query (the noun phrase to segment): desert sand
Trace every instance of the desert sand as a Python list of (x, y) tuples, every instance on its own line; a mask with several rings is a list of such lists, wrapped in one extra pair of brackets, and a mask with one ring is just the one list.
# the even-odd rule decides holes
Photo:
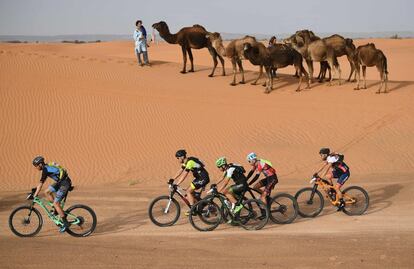
[[(293, 68), (280, 69), (272, 92), (266, 96), (261, 85), (250, 85), (259, 70), (245, 61), (247, 85), (230, 86), (231, 64), (226, 60), (227, 76), (221, 77), (221, 69), (217, 68), (215, 77), (209, 78), (212, 61), (206, 49), (194, 52), (196, 73), (180, 74), (182, 57), (180, 46), (161, 43), (148, 48), (152, 67), (138, 67), (133, 50), (133, 42), (110, 42), (87, 44), (0, 44), (0, 268), (48, 268), (52, 266), (90, 268), (224, 268), (232, 266), (240, 268), (414, 268), (414, 180), (414, 78), (414, 40), (379, 40), (355, 40), (356, 46), (372, 42), (388, 57), (389, 85), (390, 93), (377, 95), (379, 75), (375, 68), (367, 68), (368, 90), (353, 91), (355, 84), (347, 82), (339, 86), (314, 83), (311, 89), (297, 93)], [(320, 164), (317, 150), (324, 146), (343, 152), (352, 174), (346, 185), (359, 185), (368, 190), (372, 203), (364, 216), (348, 217), (329, 206), (315, 219), (299, 218), (291, 225), (268, 224), (262, 231), (250, 232), (225, 225), (210, 233), (196, 232), (183, 215), (176, 226), (167, 228), (156, 227), (148, 220), (147, 207), (152, 198), (168, 192), (166, 182), (179, 168), (173, 153), (181, 147), (204, 161), (214, 182), (221, 176), (214, 166), (215, 158), (224, 155), (230, 160), (247, 166), (245, 155), (252, 151), (275, 164), (280, 180), (275, 191), (294, 193), (299, 189), (309, 185), (309, 178)], [(88, 238), (73, 238), (66, 234), (60, 235), (47, 219), (38, 237), (27, 239), (16, 238), (8, 228), (8, 216), (15, 207), (25, 203), (25, 194), (39, 181), (39, 172), (32, 167), (31, 161), (38, 153), (67, 167), (76, 189), (69, 196), (68, 204), (85, 203), (94, 208), (98, 217), (97, 231)], [(349, 65), (344, 56), (340, 60), (344, 80), (349, 76)]]

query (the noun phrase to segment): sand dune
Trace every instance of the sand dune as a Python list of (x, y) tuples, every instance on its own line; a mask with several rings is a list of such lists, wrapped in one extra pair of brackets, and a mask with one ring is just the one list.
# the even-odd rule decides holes
[[(2, 44), (0, 56), (1, 80), (1, 119), (2, 123), (0, 165), (1, 176), (8, 179), (1, 184), (2, 190), (28, 189), (38, 176), (30, 164), (33, 155), (41, 154), (66, 166), (76, 183), (83, 185), (135, 180), (144, 185), (160, 184), (177, 169), (173, 154), (177, 148), (185, 148), (191, 153), (203, 159), (214, 177), (219, 176), (213, 165), (216, 157), (226, 155), (229, 159), (243, 163), (246, 153), (253, 151), (274, 162), (282, 178), (297, 182), (312, 173), (318, 161), (317, 151), (320, 146), (329, 146), (345, 153), (355, 175), (378, 173), (411, 173), (414, 169), (414, 157), (412, 92), (413, 86), (409, 72), (412, 68), (413, 40), (356, 40), (357, 45), (373, 41), (386, 53), (389, 63), (391, 94), (375, 96), (378, 74), (375, 68), (368, 69), (369, 90), (353, 91), (353, 83), (329, 87), (324, 84), (313, 83), (312, 89), (299, 93), (293, 92), (297, 82), (292, 76), (293, 68), (282, 69), (271, 95), (265, 95), (261, 86), (243, 85), (229, 86), (231, 76), (221, 77), (220, 67), (215, 78), (206, 77), (211, 67), (211, 59), (207, 50), (195, 51), (196, 73), (183, 75), (178, 73), (181, 67), (181, 55), (178, 46), (163, 44), (150, 46), (150, 56), (154, 65), (150, 68), (137, 67), (130, 42), (116, 42), (78, 45), (74, 44)], [(246, 76), (249, 82), (257, 75), (257, 68), (245, 62), (248, 72)], [(343, 56), (341, 62), (344, 76), (348, 76), (350, 69)]]

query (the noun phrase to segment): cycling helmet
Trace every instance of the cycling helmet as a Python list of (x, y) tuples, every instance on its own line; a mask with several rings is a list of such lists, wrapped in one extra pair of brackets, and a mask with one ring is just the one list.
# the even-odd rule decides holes
[(249, 161), (249, 162), (253, 160), (256, 160), (257, 159), (257, 155), (253, 152), (252, 152), (248, 154), (247, 157), (247, 161)]
[(44, 161), (44, 157), (40, 156), (38, 156), (34, 158), (32, 163), (33, 163), (34, 166), (38, 166), (39, 164), (43, 164), (45, 160)]
[(321, 148), (319, 152), (319, 154), (323, 154), (328, 155), (330, 154), (330, 149), (328, 148)]
[(225, 157), (220, 157), (220, 158), (216, 160), (216, 166), (219, 168), (227, 164), (227, 161)]
[(184, 149), (181, 149), (177, 151), (175, 155), (175, 157), (179, 158), (180, 157), (186, 157), (187, 153)]

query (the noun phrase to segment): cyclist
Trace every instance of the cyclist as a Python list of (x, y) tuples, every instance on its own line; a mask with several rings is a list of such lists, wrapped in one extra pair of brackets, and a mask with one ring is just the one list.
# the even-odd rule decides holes
[(262, 159), (258, 159), (256, 154), (253, 152), (247, 155), (247, 160), (252, 167), (251, 171), (248, 173), (247, 178), (248, 180), (252, 176), (254, 172), (257, 172), (252, 181), (250, 181), (249, 185), (253, 184), (259, 177), (261, 172), (266, 177), (261, 180), (255, 184), (253, 188), (261, 192), (261, 200), (267, 205), (267, 199), (270, 195), (272, 190), (278, 182), (276, 171), (273, 167), (270, 161)]
[(41, 190), (44, 183), (48, 177), (55, 181), (52, 185), (49, 186), (45, 193), (48, 200), (53, 203), (54, 208), (61, 218), (64, 225), (59, 229), (62, 233), (68, 228), (69, 224), (66, 218), (66, 215), (63, 210), (60, 204), (62, 200), (66, 195), (68, 191), (71, 186), (71, 180), (68, 175), (66, 170), (57, 163), (51, 162), (46, 164), (44, 157), (38, 156), (33, 159), (33, 165), (40, 171), (42, 171), (41, 179), (34, 194), (34, 198), (38, 195)]
[[(321, 172), (326, 166), (328, 167), (323, 175), (327, 178), (334, 187), (336, 191), (337, 196), (339, 200), (338, 211), (342, 211), (345, 206), (345, 204), (341, 190), (341, 188), (344, 184), (350, 177), (350, 170), (348, 166), (343, 162), (343, 155), (335, 152), (331, 152), (329, 148), (321, 148), (319, 152), (321, 158), (324, 163), (321, 169), (317, 173)], [(337, 183), (334, 185), (332, 181), (333, 177), (337, 179)]]
[[(239, 212), (243, 208), (242, 204), (236, 206), (237, 200), (248, 188), (247, 179), (244, 174), (245, 170), (241, 165), (230, 163), (228, 163), (225, 157), (221, 157), (216, 161), (216, 165), (223, 173), (222, 179), (217, 182), (217, 185), (224, 181), (224, 183), (219, 192), (221, 192), (228, 198), (231, 203), (231, 209), (234, 214)], [(233, 180), (234, 184), (227, 187), (231, 179)]]
[[(194, 177), (190, 185), (186, 191), (188, 200), (191, 207), (194, 203), (194, 191), (204, 187), (210, 182), (208, 171), (204, 168), (204, 164), (197, 158), (193, 157), (187, 157), (187, 152), (183, 149), (181, 149), (176, 152), (175, 157), (179, 160), (181, 167), (173, 179), (176, 180), (178, 178), (177, 185), (180, 185), (191, 171)], [(189, 211), (184, 214), (188, 215)]]

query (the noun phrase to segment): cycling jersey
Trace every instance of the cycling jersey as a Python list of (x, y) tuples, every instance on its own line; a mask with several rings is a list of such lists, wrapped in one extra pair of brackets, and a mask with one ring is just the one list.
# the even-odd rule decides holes
[(182, 165), (182, 169), (183, 169), (189, 172), (190, 171), (192, 172), (194, 177), (195, 177), (192, 182), (191, 187), (194, 189), (198, 189), (208, 184), (210, 180), (209, 179), (209, 175), (205, 168), (204, 169), (204, 165), (198, 158), (192, 157), (188, 157), (186, 162)]
[(261, 159), (256, 162), (255, 167), (259, 173), (262, 172), (266, 177), (270, 177), (271, 176), (276, 175), (276, 171), (272, 166), (271, 162), (263, 159)]
[(245, 170), (244, 169), (241, 165), (233, 164), (229, 164), (229, 168), (224, 172), (224, 174), (226, 178), (231, 178), (238, 186), (238, 184), (242, 184), (247, 185), (247, 179), (245, 175), (244, 174)]
[(49, 163), (44, 165), (42, 171), (42, 175), (40, 181), (40, 182), (44, 183), (47, 178), (48, 177), (57, 182), (67, 178), (68, 176), (66, 169), (63, 168), (63, 167), (56, 163), (52, 162)]

